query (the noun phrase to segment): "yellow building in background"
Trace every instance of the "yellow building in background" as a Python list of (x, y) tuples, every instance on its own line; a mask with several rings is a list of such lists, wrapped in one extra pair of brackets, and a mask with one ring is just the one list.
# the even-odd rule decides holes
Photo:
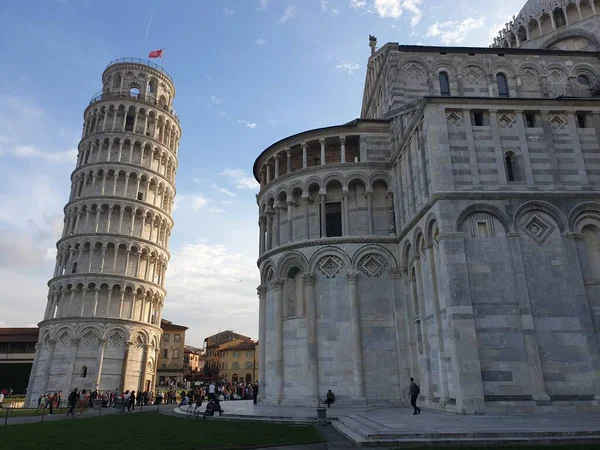
[(174, 324), (162, 318), (161, 325), (163, 332), (159, 353), (157, 372), (158, 377), (157, 382), (158, 385), (168, 385), (170, 380), (176, 383), (183, 383), (184, 369), (185, 333), (188, 327)]
[(232, 382), (242, 382), (251, 383), (256, 381), (257, 367), (258, 344), (250, 339), (246, 341), (237, 343), (233, 345), (224, 345), (219, 347), (218, 352), (218, 370), (219, 378)]

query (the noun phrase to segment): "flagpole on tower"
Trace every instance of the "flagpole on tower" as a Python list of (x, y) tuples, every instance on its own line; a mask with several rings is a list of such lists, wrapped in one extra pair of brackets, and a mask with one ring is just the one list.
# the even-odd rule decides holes
[(161, 59), (161, 63), (164, 69), (164, 63), (165, 55), (166, 51), (165, 53), (165, 49), (163, 46), (162, 50)]

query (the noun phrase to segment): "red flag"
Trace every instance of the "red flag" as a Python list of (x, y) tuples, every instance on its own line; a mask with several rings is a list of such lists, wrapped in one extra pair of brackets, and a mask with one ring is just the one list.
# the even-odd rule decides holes
[(160, 50), (155, 50), (150, 52), (149, 54), (149, 58), (158, 58), (162, 57), (163, 49), (158, 49)]

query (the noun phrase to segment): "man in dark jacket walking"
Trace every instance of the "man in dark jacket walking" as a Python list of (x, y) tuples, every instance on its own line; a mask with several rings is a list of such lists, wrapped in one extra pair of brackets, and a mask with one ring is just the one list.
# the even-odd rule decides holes
[(414, 378), (411, 377), (410, 379), (409, 394), (411, 402), (411, 405), (414, 409), (413, 415), (417, 415), (420, 414), (421, 410), (416, 404), (418, 396), (420, 393), (420, 389), (418, 385), (414, 382)]

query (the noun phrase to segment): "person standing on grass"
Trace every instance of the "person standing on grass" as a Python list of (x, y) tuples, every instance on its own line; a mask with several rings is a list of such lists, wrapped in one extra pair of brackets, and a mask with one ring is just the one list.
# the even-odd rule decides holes
[(136, 396), (135, 391), (132, 391), (129, 398), (128, 407), (128, 412), (135, 411), (135, 406)]
[(78, 389), (76, 387), (69, 395), (67, 399), (69, 408), (67, 412), (67, 416), (72, 415), (74, 418), (75, 414), (75, 410), (77, 402)]
[(215, 394), (215, 387), (214, 382), (211, 381), (211, 383), (209, 386), (209, 399), (210, 399), (214, 400)]
[(420, 414), (421, 410), (416, 404), (420, 390), (419, 386), (414, 382), (414, 378), (410, 377), (409, 395), (410, 397), (411, 405), (414, 409), (413, 415), (417, 415)]

